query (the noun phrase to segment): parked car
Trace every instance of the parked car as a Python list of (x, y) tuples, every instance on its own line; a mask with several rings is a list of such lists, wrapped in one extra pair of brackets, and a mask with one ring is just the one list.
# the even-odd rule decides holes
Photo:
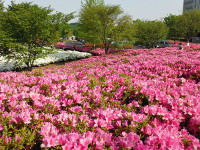
[(133, 42), (131, 41), (112, 41), (111, 44), (112, 46), (117, 47), (127, 47), (125, 46), (132, 48), (133, 48)]
[(164, 40), (160, 41), (156, 46), (157, 48), (161, 48), (170, 47), (173, 45), (168, 42), (170, 41)]

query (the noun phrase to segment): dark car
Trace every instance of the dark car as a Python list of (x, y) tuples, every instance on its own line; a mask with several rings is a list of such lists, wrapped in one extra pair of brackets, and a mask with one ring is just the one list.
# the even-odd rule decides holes
[(171, 47), (173, 45), (171, 44), (166, 40), (163, 40), (159, 42), (156, 46), (156, 47), (160, 48)]

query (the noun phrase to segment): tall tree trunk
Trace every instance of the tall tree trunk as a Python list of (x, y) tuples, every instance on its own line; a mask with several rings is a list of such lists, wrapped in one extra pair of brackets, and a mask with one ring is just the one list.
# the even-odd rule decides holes
[(109, 52), (111, 42), (107, 40), (105, 40), (104, 43), (105, 50), (105, 54), (108, 54)]
[(32, 67), (30, 63), (31, 62), (27, 62), (25, 63), (27, 67), (27, 69), (28, 71), (32, 71)]
[(104, 44), (105, 50), (105, 54), (108, 54), (109, 52), (109, 44), (106, 40)]
[(105, 54), (108, 54), (109, 52), (109, 47), (105, 47)]

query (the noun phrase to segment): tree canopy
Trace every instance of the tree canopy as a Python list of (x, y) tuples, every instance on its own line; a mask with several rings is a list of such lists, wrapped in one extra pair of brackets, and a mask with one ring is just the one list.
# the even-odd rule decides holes
[(166, 25), (163, 22), (159, 21), (146, 21), (136, 20), (138, 21), (134, 22), (134, 25), (136, 29), (136, 31), (135, 35), (138, 40), (139, 41), (144, 45), (150, 48), (155, 46), (159, 40), (167, 39), (166, 38), (168, 33), (168, 29)]
[(181, 33), (177, 32), (179, 31), (178, 23), (180, 16), (170, 14), (170, 15), (164, 18), (164, 23), (168, 26), (169, 30), (168, 37), (170, 39), (175, 40), (181, 37), (182, 36)]
[(28, 3), (26, 2), (18, 4), (15, 4), (13, 1), (9, 7), (8, 5), (7, 11), (4, 12), (2, 22), (4, 31), (8, 33), (10, 37), (16, 40), (16, 42), (22, 43), (23, 44), (27, 44), (30, 48), (34, 44), (38, 44), (38, 39), (47, 40), (50, 36), (49, 29), (50, 25), (48, 21), (49, 19), (49, 15), (52, 11), (52, 9), (48, 8), (42, 8), (35, 4)]
[(1, 0), (0, 1), (0, 11), (3, 11), (4, 7), (4, 2)]
[(0, 14), (1, 15), (0, 22), (1, 22), (0, 27), (1, 40), (0, 45), (0, 52), (8, 58), (11, 59), (16, 59), (19, 64), (24, 63), (26, 64), (27, 68), (31, 69), (35, 60), (36, 59), (42, 57), (51, 51), (49, 50), (44, 50), (43, 46), (49, 44), (57, 38), (60, 38), (60, 32), (62, 28), (66, 25), (67, 27), (67, 23), (73, 16), (73, 14), (65, 15), (61, 13), (52, 14), (53, 10), (49, 7), (41, 7), (37, 5), (28, 2), (24, 2), (17, 4), (12, 1), (10, 5)]
[(184, 12), (182, 16), (181, 14), (177, 23), (178, 28), (178, 32), (181, 33), (184, 38), (189, 42), (189, 41), (192, 37), (197, 36), (200, 31), (200, 10), (194, 9), (196, 10), (186, 11)]
[(79, 36), (84, 38), (85, 40), (93, 42), (102, 42), (104, 45), (105, 49), (105, 53), (108, 53), (109, 48), (112, 41), (120, 39), (130, 38), (132, 36), (128, 36), (126, 33), (132, 29), (131, 25), (132, 21), (131, 17), (127, 15), (124, 15), (122, 10), (120, 6), (118, 5), (106, 5), (103, 0), (86, 0), (85, 3), (82, 3), (82, 8), (79, 14), (79, 23), (80, 21), (79, 32), (80, 32)]
[(68, 23), (69, 21), (75, 17), (73, 12), (69, 14), (67, 14), (67, 15), (60, 12), (59, 12), (55, 14), (52, 14), (50, 17), (51, 28), (49, 29), (51, 30), (50, 33), (53, 33), (51, 39), (59, 39), (60, 37), (65, 38), (67, 37), (65, 36), (69, 36), (69, 32), (71, 32), (71, 29)]

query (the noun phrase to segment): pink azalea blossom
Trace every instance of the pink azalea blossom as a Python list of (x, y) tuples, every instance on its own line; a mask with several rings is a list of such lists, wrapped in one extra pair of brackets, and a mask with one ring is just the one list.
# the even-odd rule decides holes
[[(2, 132), (0, 144), (4, 146), (13, 146), (13, 141), (21, 143), (20, 130), (26, 130), (27, 133), (34, 131), (39, 139), (33, 139), (37, 146), (41, 143), (40, 148), (53, 149), (60, 147), (65, 150), (108, 149), (118, 150), (122, 149), (147, 150), (167, 149), (180, 150), (200, 150), (199, 131), (200, 119), (198, 115), (200, 112), (200, 86), (199, 81), (200, 51), (195, 49), (200, 48), (200, 44), (191, 44), (191, 46), (181, 51), (175, 47), (155, 49), (131, 49), (122, 51), (119, 53), (105, 55), (102, 49), (93, 50), (102, 55), (75, 61), (68, 62), (61, 66), (57, 66), (37, 68), (29, 72), (0, 72), (0, 113), (1, 117), (0, 132)], [(9, 132), (7, 136), (2, 134), (6, 134), (8, 128)], [(27, 134), (22, 137), (27, 138)], [(23, 148), (27, 148), (25, 143)]]
[(0, 124), (0, 130), (1, 132), (4, 128), (2, 124)]

